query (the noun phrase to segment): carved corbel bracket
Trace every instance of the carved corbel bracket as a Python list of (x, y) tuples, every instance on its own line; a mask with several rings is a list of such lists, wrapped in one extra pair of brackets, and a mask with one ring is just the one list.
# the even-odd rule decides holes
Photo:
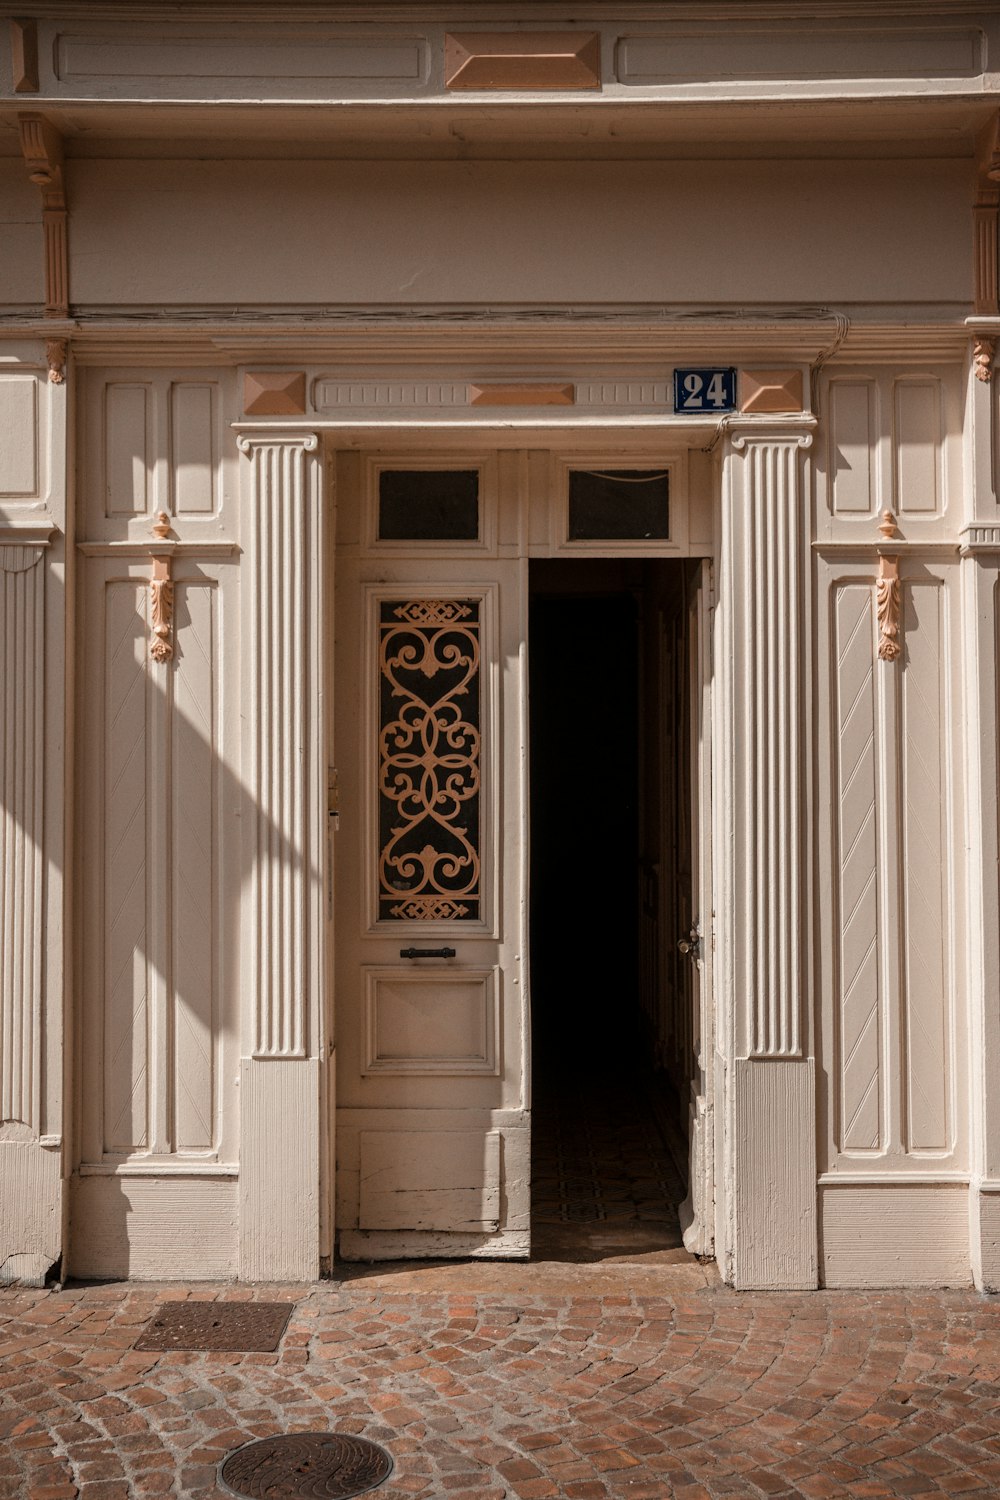
[[(899, 555), (879, 546), (879, 570), (876, 582), (876, 600), (879, 635), (877, 654), (879, 659), (892, 662), (901, 656), (900, 628), (901, 608), (901, 588), (899, 576)], [(883, 512), (879, 530), (886, 542), (897, 539), (898, 533), (893, 515), (887, 510)]]
[[(160, 663), (168, 662), (174, 655), (173, 631), (174, 587), (171, 570), (172, 564), (171, 554), (153, 555), (151, 559), (151, 638), (150, 653), (153, 660)], [(161, 540), (167, 540), (171, 529), (168, 515), (161, 511), (152, 529), (155, 537)]]
[(978, 335), (974, 339), (973, 354), (973, 370), (976, 378), (985, 383), (989, 383), (992, 377), (993, 367), (996, 351), (996, 338)]
[(39, 187), (42, 200), (42, 215), (45, 239), (45, 257), (46, 317), (68, 317), (68, 278), (67, 211), (64, 175), (64, 157), (62, 137), (54, 125), (42, 114), (24, 113), (18, 116), (22, 154), (27, 167), (29, 179)]
[(46, 353), (48, 368), (48, 382), (54, 384), (64, 384), (68, 349), (66, 339), (53, 339), (46, 341)]

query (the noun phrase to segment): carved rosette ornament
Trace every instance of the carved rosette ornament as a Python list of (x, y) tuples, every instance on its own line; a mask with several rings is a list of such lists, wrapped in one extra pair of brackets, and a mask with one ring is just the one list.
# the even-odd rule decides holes
[[(876, 599), (879, 634), (877, 655), (880, 660), (892, 662), (901, 656), (900, 629), (901, 597), (898, 555), (886, 552), (879, 547), (879, 571), (876, 583)], [(898, 534), (894, 519), (889, 511), (884, 511), (879, 530), (886, 542), (895, 539)]]
[(973, 352), (973, 366), (975, 377), (985, 383), (990, 383), (993, 371), (993, 366), (996, 350), (996, 339), (978, 335), (975, 340)]
[[(174, 653), (173, 638), (174, 585), (171, 575), (171, 559), (169, 553), (152, 558), (151, 597), (151, 628), (152, 632), (150, 655), (155, 662), (163, 663), (172, 659)], [(164, 541), (168, 538), (170, 530), (169, 518), (165, 512), (160, 512), (152, 529), (155, 537)]]

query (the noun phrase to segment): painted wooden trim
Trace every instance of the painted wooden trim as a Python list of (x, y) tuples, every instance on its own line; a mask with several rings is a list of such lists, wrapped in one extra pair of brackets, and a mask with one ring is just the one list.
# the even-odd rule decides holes
[(249, 371), (244, 374), (243, 393), (243, 409), (246, 414), (257, 416), (292, 416), (304, 414), (306, 410), (306, 376), (304, 371)]
[(812, 1289), (817, 1285), (817, 1201), (815, 1160), (810, 1127), (815, 1117), (814, 1067), (811, 1060), (737, 1059), (732, 1064), (733, 1133), (736, 1145), (732, 1161), (733, 1225), (732, 1277), (735, 1288), (775, 1290)]
[(739, 372), (739, 405), (742, 414), (800, 413), (805, 407), (803, 373), (801, 369), (759, 369), (741, 368)]
[(501, 32), (479, 31), (445, 34), (445, 85), (448, 90), (504, 91), (511, 90), (592, 90), (601, 88), (601, 37), (597, 32), (534, 32), (523, 30)]
[(240, 1216), (239, 1239), (239, 1276), (248, 1281), (312, 1281), (319, 1275), (319, 1099), (319, 1061), (263, 1058), (243, 1060), (240, 1073), (241, 1123), (241, 1166), (238, 1185)]
[(468, 404), (473, 407), (488, 406), (571, 406), (575, 404), (576, 394), (574, 384), (525, 384), (470, 384), (468, 391)]
[(155, 1179), (192, 1177), (218, 1179), (231, 1179), (239, 1176), (239, 1167), (235, 1164), (221, 1164), (215, 1161), (201, 1163), (172, 1156), (161, 1160), (145, 1162), (139, 1161), (82, 1163), (77, 1170), (78, 1177), (156, 1178)]
[(855, 1288), (969, 1286), (972, 1280), (969, 1251), (969, 1191), (963, 1183), (939, 1182), (935, 1185), (823, 1186), (820, 1191), (821, 1279), (825, 1287)]
[(10, 19), (10, 39), (13, 91), (18, 94), (34, 93), (39, 91), (38, 48), (38, 35), (37, 22), (32, 19)]
[(71, 1240), (68, 1266), (71, 1274), (85, 1278), (114, 1276), (136, 1280), (216, 1279), (229, 1280), (237, 1275), (237, 1229), (239, 1184), (232, 1179), (224, 1181), (174, 1177), (157, 1180), (93, 1176), (74, 1179), (70, 1185)]
[[(939, 540), (909, 541), (902, 537), (893, 539), (891, 549), (894, 556), (914, 556), (947, 558), (956, 556), (960, 552), (961, 542), (945, 538)], [(875, 544), (872, 539), (865, 540), (839, 539), (833, 540), (817, 540), (812, 542), (811, 549), (817, 556), (828, 559), (871, 557)]]

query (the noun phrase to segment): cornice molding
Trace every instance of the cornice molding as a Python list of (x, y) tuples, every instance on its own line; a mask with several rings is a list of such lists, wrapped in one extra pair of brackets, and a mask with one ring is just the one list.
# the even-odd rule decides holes
[[(947, 322), (852, 323), (841, 338), (835, 314), (746, 317), (700, 317), (665, 310), (643, 315), (630, 310), (608, 309), (577, 315), (570, 311), (491, 319), (487, 314), (433, 310), (423, 317), (345, 315), (336, 319), (264, 319), (222, 324), (209, 314), (201, 323), (189, 318), (170, 320), (80, 319), (57, 325), (72, 338), (75, 363), (89, 366), (124, 359), (156, 365), (188, 359), (197, 364), (335, 366), (338, 376), (355, 366), (371, 369), (405, 363), (431, 367), (466, 360), (499, 376), (510, 366), (592, 360), (609, 370), (650, 360), (681, 362), (688, 357), (743, 363), (765, 360), (814, 365), (964, 361), (968, 356), (970, 333), (1000, 334), (1000, 318), (978, 317)], [(52, 336), (57, 327), (53, 320), (27, 319), (0, 324), (0, 342)]]
[[(505, 5), (492, 0), (467, 0), (455, 5), (427, 4), (420, 0), (374, 0), (370, 5), (354, 0), (240, 0), (235, 3), (214, 3), (210, 0), (97, 0), (91, 4), (75, 0), (34, 0), (30, 7), (33, 17), (78, 21), (85, 10), (87, 20), (119, 20), (126, 13), (131, 20), (168, 20), (174, 25), (180, 17), (216, 22), (249, 16), (262, 21), (270, 16), (283, 23), (329, 18), (338, 21), (390, 21), (397, 17), (411, 25), (415, 13), (423, 20), (457, 24), (467, 17), (475, 21), (528, 20), (544, 23), (606, 20), (609, 7), (598, 0), (582, 0), (578, 5), (551, 3), (540, 18), (538, 0), (513, 0)], [(699, 4), (697, 0), (637, 0), (621, 9), (615, 18), (625, 24), (635, 20), (686, 22), (757, 20), (802, 21), (801, 0), (717, 0)], [(993, 15), (993, 5), (966, 0), (824, 0), (809, 13), (815, 22), (856, 18), (873, 24), (883, 18), (973, 17)], [(0, 0), (0, 16), (12, 18), (25, 14), (23, 0)]]

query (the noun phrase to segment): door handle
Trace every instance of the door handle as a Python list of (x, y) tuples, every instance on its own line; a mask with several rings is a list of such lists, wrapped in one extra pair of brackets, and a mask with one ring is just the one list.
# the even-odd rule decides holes
[(696, 962), (700, 960), (700, 935), (696, 925), (691, 927), (688, 936), (678, 941), (677, 948), (682, 955), (689, 957)]
[(425, 949), (413, 947), (399, 949), (399, 956), (406, 959), (429, 958), (455, 958), (456, 950), (452, 947), (446, 947), (434, 949), (429, 948)]

